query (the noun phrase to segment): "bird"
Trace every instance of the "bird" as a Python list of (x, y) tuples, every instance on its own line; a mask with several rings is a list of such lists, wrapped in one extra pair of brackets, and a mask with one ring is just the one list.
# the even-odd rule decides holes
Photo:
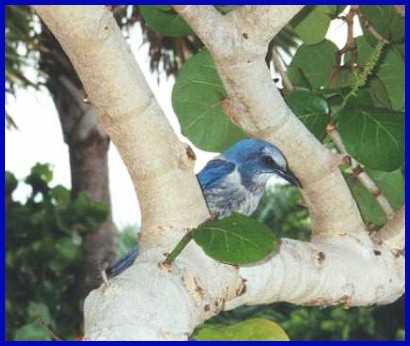
[[(260, 139), (243, 139), (229, 148), (220, 155), (209, 161), (201, 171), (196, 175), (212, 219), (220, 219), (228, 217), (234, 212), (248, 216), (255, 211), (263, 195), (268, 180), (274, 176), (282, 178), (293, 185), (302, 188), (300, 181), (289, 168), (285, 156), (275, 145)], [(133, 250), (106, 270), (106, 277), (113, 277), (119, 274), (133, 264), (138, 254), (138, 249)]]

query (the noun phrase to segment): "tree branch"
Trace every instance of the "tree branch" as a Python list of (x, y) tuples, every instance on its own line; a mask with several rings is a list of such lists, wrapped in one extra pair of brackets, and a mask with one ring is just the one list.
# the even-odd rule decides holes
[(278, 72), (281, 77), (284, 88), (287, 92), (290, 92), (294, 90), (294, 87), (291, 81), (287, 75), (285, 69), (281, 60), (278, 52), (276, 48), (273, 48), (272, 57), (273, 62), (275, 70)]
[(192, 157), (187, 154), (185, 145), (179, 141), (158, 105), (145, 80), (111, 13), (103, 6), (34, 6), (37, 12), (57, 38), (73, 64), (86, 90), (90, 100), (97, 110), (100, 123), (118, 149), (127, 167), (136, 188), (141, 208), (143, 224), (142, 235), (142, 246), (147, 242), (154, 244), (161, 240), (166, 229), (194, 226), (208, 217), (208, 212), (197, 180), (192, 170), (193, 166)]
[[(199, 6), (188, 6), (183, 8), (175, 6), (176, 11), (181, 14), (209, 49), (232, 103), (240, 104), (236, 108), (245, 110), (235, 115), (235, 121), (250, 136), (264, 139), (278, 146), (285, 154), (292, 169), (300, 179), (304, 188), (302, 192), (309, 208), (314, 234), (347, 233), (366, 238), (365, 228), (356, 204), (347, 185), (338, 168), (342, 160), (322, 146), (291, 111), (275, 86), (272, 82), (264, 60), (269, 41), (303, 6), (245, 6), (238, 11), (233, 11), (228, 18), (223, 18), (219, 21), (224, 24), (219, 26), (214, 17), (213, 22), (208, 22), (210, 9)], [(213, 40), (213, 34), (209, 35), (209, 28), (215, 28), (222, 37), (226, 37), (223, 42)], [(258, 39), (258, 30), (262, 33), (262, 37)]]
[(399, 252), (403, 252), (405, 243), (405, 205), (396, 214), (382, 229), (374, 233), (374, 238), (377, 242), (386, 244), (392, 249)]
[[(187, 226), (197, 224), (207, 218), (207, 210), (184, 148), (176, 139), (146, 84), (109, 12), (101, 6), (36, 6), (37, 10), (60, 42), (74, 64), (93, 104), (97, 105), (103, 126), (119, 149), (133, 178), (143, 209), (144, 233), (157, 235), (144, 249), (133, 266), (88, 296), (84, 304), (85, 324), (85, 340), (186, 340), (198, 325), (223, 310), (242, 304), (257, 304), (265, 302), (287, 301), (302, 304), (327, 305), (343, 303), (348, 306), (352, 305), (383, 304), (397, 299), (404, 291), (403, 269), (404, 257), (392, 255), (387, 243), (374, 244), (366, 234), (354, 202), (337, 168), (339, 159), (323, 148), (289, 110), (268, 76), (263, 57), (245, 53), (232, 60), (232, 66), (223, 65), (227, 56), (216, 56), (216, 62), (233, 99), (247, 107), (240, 113), (239, 122), (249, 133), (279, 144), (304, 183), (314, 225), (319, 230), (310, 243), (283, 239), (278, 254), (261, 264), (239, 268), (218, 263), (208, 258), (197, 245), (191, 242), (170, 266), (159, 266), (171, 244), (176, 244)], [(235, 21), (228, 17), (221, 20), (232, 25)], [(192, 7), (188, 6), (182, 13), (191, 13)], [(224, 34), (235, 36), (235, 30)], [(272, 115), (270, 109), (276, 109), (276, 116)]]

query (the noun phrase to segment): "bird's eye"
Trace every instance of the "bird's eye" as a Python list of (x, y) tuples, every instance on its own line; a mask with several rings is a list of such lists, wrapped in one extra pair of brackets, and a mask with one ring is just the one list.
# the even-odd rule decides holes
[(274, 159), (273, 161), (272, 157), (268, 156), (263, 156), (262, 159), (265, 164), (269, 166), (274, 166), (275, 164)]

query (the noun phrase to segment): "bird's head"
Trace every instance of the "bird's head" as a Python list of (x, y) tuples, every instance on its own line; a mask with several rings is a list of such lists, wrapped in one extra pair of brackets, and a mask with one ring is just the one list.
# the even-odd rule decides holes
[(301, 183), (293, 173), (289, 170), (286, 159), (282, 152), (275, 146), (265, 141), (256, 139), (245, 139), (237, 143), (231, 148), (224, 152), (223, 156), (228, 160), (236, 164), (242, 180), (243, 184), (249, 186), (254, 185), (261, 186), (265, 186), (266, 182), (273, 176), (279, 176), (295, 186), (301, 187)]

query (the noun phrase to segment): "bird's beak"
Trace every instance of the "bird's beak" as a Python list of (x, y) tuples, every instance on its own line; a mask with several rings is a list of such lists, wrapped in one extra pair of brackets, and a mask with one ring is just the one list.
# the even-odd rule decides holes
[(302, 185), (299, 180), (290, 170), (284, 171), (280, 170), (276, 170), (275, 173), (287, 181), (291, 184), (296, 186), (300, 188), (302, 188)]

